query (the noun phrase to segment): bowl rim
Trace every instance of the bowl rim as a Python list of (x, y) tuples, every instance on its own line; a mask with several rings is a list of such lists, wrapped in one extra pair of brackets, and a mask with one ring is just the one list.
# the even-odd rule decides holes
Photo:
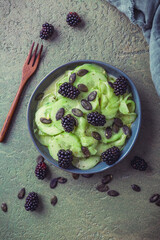
[[(50, 72), (42, 79), (40, 81), (32, 93), (29, 100), (27, 107), (27, 124), (30, 136), (32, 140), (32, 141), (39, 152), (43, 157), (53, 165), (58, 168), (67, 172), (71, 173), (84, 174), (88, 174), (99, 173), (107, 170), (113, 167), (123, 160), (129, 153), (133, 147), (139, 134), (141, 123), (141, 103), (139, 95), (137, 89), (135, 85), (128, 75), (126, 74), (118, 68), (110, 64), (97, 60), (76, 60), (64, 64), (58, 67)], [(61, 69), (69, 66), (73, 64), (79, 64), (81, 65), (86, 63), (91, 64), (96, 64), (101, 66), (104, 65), (116, 71), (125, 77), (129, 81), (129, 85), (131, 85), (132, 89), (132, 94), (134, 88), (134, 93), (136, 97), (138, 104), (138, 110), (139, 108), (138, 115), (138, 119), (136, 131), (135, 131), (133, 140), (132, 141), (128, 148), (123, 155), (123, 156), (120, 157), (118, 161), (111, 165), (107, 165), (105, 166), (107, 167), (96, 170), (94, 170), (94, 167), (90, 169), (86, 170), (82, 170), (75, 167), (72, 169), (64, 169), (53, 163), (39, 148), (36, 143), (33, 136), (34, 134), (30, 125), (29, 119), (30, 111), (32, 100), (36, 92), (40, 86), (47, 78), (55, 72)], [(57, 162), (53, 157), (52, 158), (53, 160)], [(96, 167), (100, 162), (95, 166)], [(64, 70), (67, 71), (67, 70), (68, 69)]]

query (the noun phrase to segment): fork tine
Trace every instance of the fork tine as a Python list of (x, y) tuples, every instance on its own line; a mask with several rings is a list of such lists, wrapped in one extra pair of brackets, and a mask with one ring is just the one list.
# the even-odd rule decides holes
[(33, 66), (36, 58), (36, 54), (38, 49), (39, 44), (37, 44), (36, 48), (33, 54), (29, 63), (30, 64)]
[(41, 45), (41, 47), (39, 51), (38, 55), (34, 64), (34, 67), (37, 67), (38, 64), (40, 59), (43, 48), (43, 45)]
[(28, 65), (31, 57), (32, 52), (35, 42), (33, 42), (33, 43), (30, 50), (28, 55), (26, 59), (26, 62)]

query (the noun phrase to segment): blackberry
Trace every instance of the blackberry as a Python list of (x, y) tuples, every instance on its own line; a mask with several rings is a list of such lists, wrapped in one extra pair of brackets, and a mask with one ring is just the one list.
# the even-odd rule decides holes
[(106, 120), (105, 116), (97, 112), (92, 112), (88, 114), (87, 117), (88, 123), (89, 123), (94, 126), (104, 126), (105, 122), (106, 124)]
[(148, 166), (144, 159), (141, 158), (137, 156), (135, 156), (131, 162), (131, 165), (134, 169), (142, 171), (145, 171)]
[(42, 30), (40, 32), (40, 38), (46, 40), (51, 37), (54, 31), (54, 29), (53, 25), (49, 24), (50, 23), (46, 23), (42, 25)]
[(73, 131), (75, 124), (76, 126), (76, 122), (74, 118), (74, 117), (69, 114), (67, 115), (61, 119), (61, 122), (63, 127), (66, 132), (70, 132)]
[(63, 149), (59, 150), (59, 151), (57, 155), (58, 157), (58, 165), (61, 167), (66, 169), (69, 168), (70, 165), (73, 159), (72, 152), (73, 151), (68, 150), (64, 151), (66, 150)]
[(126, 92), (128, 84), (126, 78), (122, 76), (120, 76), (120, 77), (116, 79), (116, 80), (113, 84), (114, 92), (116, 96), (121, 95), (122, 95)]
[(80, 92), (76, 87), (72, 86), (72, 84), (65, 82), (60, 86), (60, 87), (58, 91), (58, 93), (65, 97), (69, 98), (73, 100), (73, 99), (77, 98), (80, 93)]
[(43, 162), (39, 162), (41, 163), (38, 163), (35, 169), (35, 174), (37, 178), (42, 180), (46, 177), (47, 167), (45, 163)]
[(74, 27), (78, 25), (79, 22), (80, 24), (81, 20), (79, 16), (76, 12), (69, 12), (67, 15), (66, 21), (68, 24), (69, 25)]
[(120, 154), (120, 151), (118, 147), (114, 146), (108, 149), (104, 152), (101, 154), (101, 157), (104, 162), (106, 162), (106, 164), (111, 165), (115, 163), (119, 158)]
[(38, 194), (34, 192), (30, 192), (27, 197), (26, 200), (25, 206), (24, 206), (27, 212), (28, 211), (33, 211), (37, 209), (35, 208), (37, 208), (39, 203)]

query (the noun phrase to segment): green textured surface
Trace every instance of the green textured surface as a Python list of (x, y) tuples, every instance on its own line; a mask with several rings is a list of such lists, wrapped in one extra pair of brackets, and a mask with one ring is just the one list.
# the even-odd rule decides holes
[[(5, 142), (0, 144), (0, 203), (4, 202), (8, 203), (8, 213), (0, 212), (0, 239), (7, 240), (33, 239), (62, 240), (150, 240), (159, 240), (159, 225), (160, 210), (155, 204), (151, 204), (148, 200), (152, 193), (160, 192), (159, 185), (160, 178), (159, 173), (160, 164), (159, 160), (160, 152), (159, 144), (160, 140), (160, 129), (159, 125), (160, 107), (159, 100), (151, 80), (149, 68), (149, 49), (139, 28), (131, 24), (127, 18), (113, 7), (104, 1), (99, 0), (64, 0), (44, 1), (40, 0), (26, 1), (1, 0), (0, 5), (1, 28), (0, 35), (0, 54), (1, 58), (0, 71), (0, 128), (1, 128), (20, 83), (22, 67), (32, 42), (43, 42), (44, 48), (42, 59), (38, 70), (25, 89), (8, 135)], [(109, 187), (120, 192), (120, 197), (112, 198), (105, 193), (99, 193), (95, 188), (105, 173), (98, 174), (89, 179), (81, 178), (74, 180), (70, 174), (49, 165), (50, 173), (46, 180), (40, 182), (34, 175), (34, 170), (38, 153), (31, 140), (27, 129), (26, 116), (27, 104), (34, 89), (43, 77), (58, 66), (76, 59), (96, 59), (112, 64), (128, 74), (136, 85), (141, 97), (143, 118), (140, 134), (134, 148), (124, 161), (106, 173), (113, 173), (114, 178)], [(26, 192), (35, 191), (40, 195), (41, 205), (36, 212), (31, 213), (24, 210), (24, 200), (17, 200), (17, 193), (22, 187), (26, 187)], [(129, 161), (135, 154), (144, 157), (151, 167), (145, 172), (141, 172), (131, 169)], [(42, 24), (47, 21), (55, 26), (56, 32), (52, 40), (44, 42), (39, 39), (39, 33)], [(84, 21), (83, 27), (74, 29), (69, 27), (65, 22), (66, 14), (70, 11), (77, 11)], [(56, 176), (63, 176), (68, 178), (68, 182), (64, 185), (60, 185), (55, 189), (50, 189), (49, 184), (50, 178)], [(129, 185), (134, 183), (140, 185), (143, 190), (139, 193), (134, 192)], [(58, 196), (58, 202), (55, 207), (51, 206), (50, 200), (53, 195)]]

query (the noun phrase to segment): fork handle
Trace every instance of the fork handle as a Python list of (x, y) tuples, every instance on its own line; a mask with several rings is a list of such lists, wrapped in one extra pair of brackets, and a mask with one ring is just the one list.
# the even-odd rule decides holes
[(12, 104), (10, 109), (8, 113), (2, 128), (0, 134), (0, 141), (1, 143), (4, 139), (6, 133), (8, 129), (12, 119), (13, 115), (18, 103), (20, 97), (24, 86), (22, 85), (20, 85), (15, 97)]

